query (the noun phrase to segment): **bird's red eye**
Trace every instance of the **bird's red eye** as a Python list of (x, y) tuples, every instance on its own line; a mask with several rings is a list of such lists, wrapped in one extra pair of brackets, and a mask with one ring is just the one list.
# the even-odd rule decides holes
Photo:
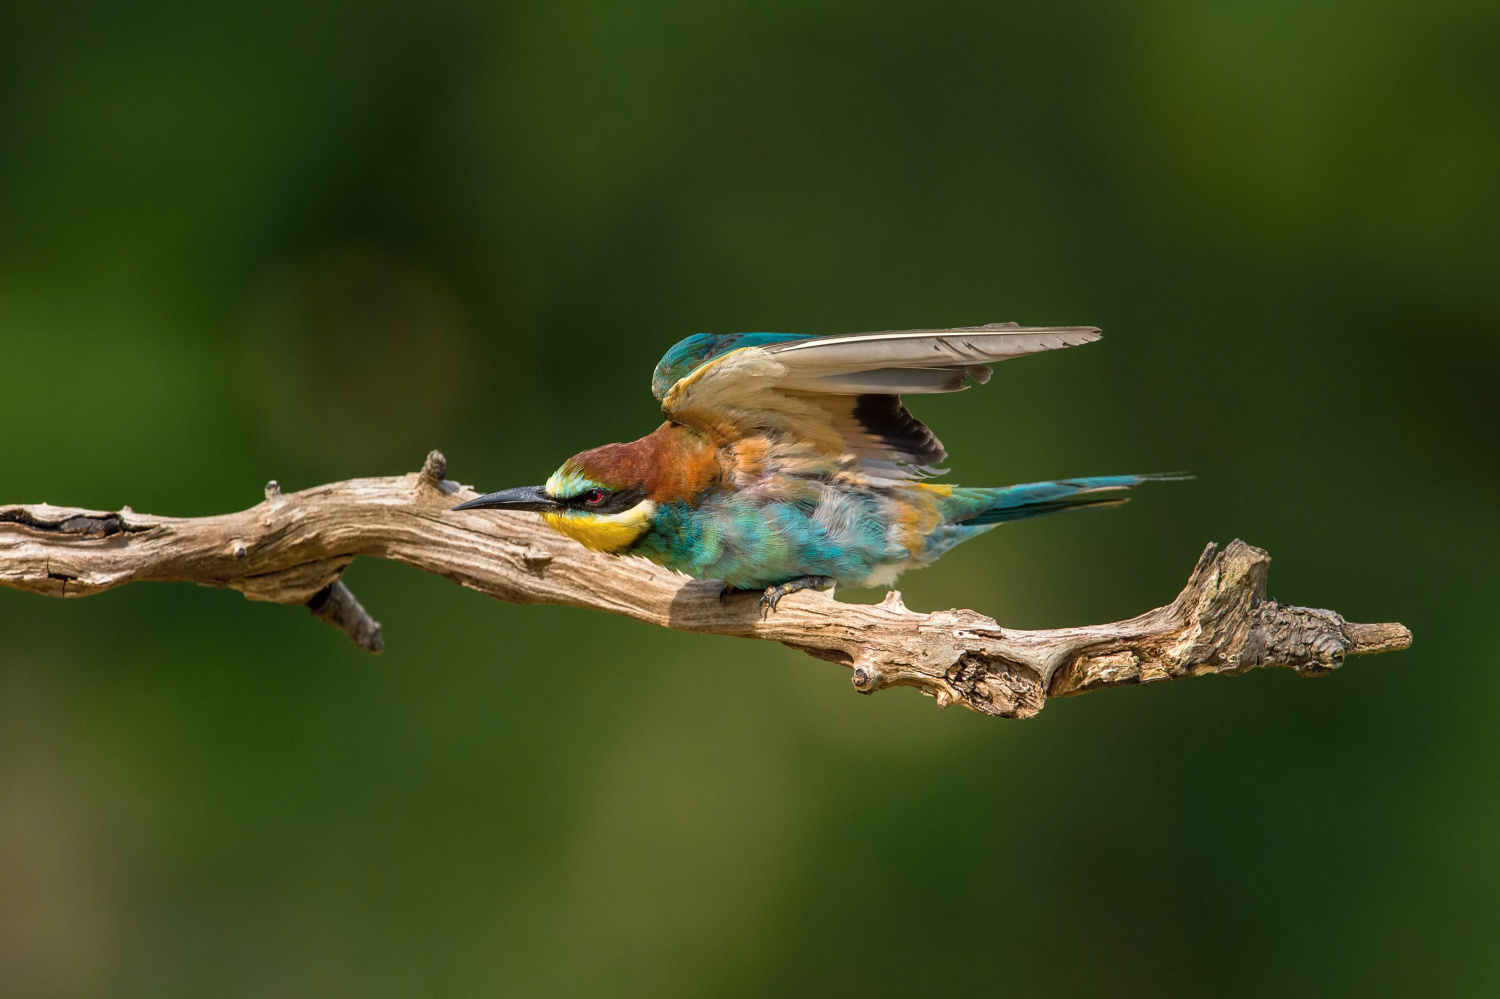
[(602, 502), (605, 497), (605, 493), (599, 489), (591, 489), (586, 492), (584, 498), (587, 505), (596, 505)]

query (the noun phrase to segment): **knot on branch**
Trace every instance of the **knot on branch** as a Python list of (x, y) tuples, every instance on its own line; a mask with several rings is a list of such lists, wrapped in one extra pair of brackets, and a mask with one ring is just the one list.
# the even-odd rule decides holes
[(419, 473), (422, 480), (431, 485), (438, 485), (445, 479), (447, 470), (447, 459), (441, 451), (434, 449), (429, 452)]
[[(966, 706), (982, 714), (1008, 718), (1028, 718), (1040, 711), (1046, 699), (1044, 684), (1034, 672), (1000, 657), (977, 652), (967, 652), (946, 672), (947, 685), (955, 692)], [(939, 690), (936, 696), (940, 706), (948, 707), (946, 691)]]

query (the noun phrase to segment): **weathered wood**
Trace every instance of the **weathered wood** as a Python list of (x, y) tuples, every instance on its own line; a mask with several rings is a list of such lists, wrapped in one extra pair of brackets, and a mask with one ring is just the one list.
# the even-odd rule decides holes
[(1348, 656), (1406, 648), (1412, 636), (1401, 624), (1352, 624), (1330, 611), (1282, 605), (1264, 596), (1268, 554), (1237, 539), (1224, 549), (1210, 543), (1173, 603), (1113, 624), (1043, 631), (1009, 630), (971, 609), (912, 613), (894, 591), (879, 605), (840, 604), (828, 593), (805, 591), (786, 597), (774, 613), (762, 616), (755, 594), (719, 601), (720, 584), (687, 579), (644, 560), (593, 553), (548, 529), (535, 514), (450, 511), (475, 492), (446, 478), (446, 461), (433, 451), (420, 472), (400, 477), (357, 479), (286, 494), (272, 481), (264, 502), (241, 512), (201, 518), (175, 518), (38, 505), (0, 507), (0, 585), (58, 597), (83, 597), (134, 581), (186, 581), (238, 590), (251, 599), (306, 606), (372, 653), (384, 648), (380, 628), (339, 579), (358, 555), (396, 560), (508, 602), (557, 604), (601, 610), (684, 631), (773, 640), (851, 669), (854, 688), (866, 694), (891, 686), (914, 686), (946, 706), (956, 703), (992, 716), (1029, 717), (1052, 696), (1069, 696), (1107, 687), (1213, 673), (1235, 674), (1260, 666), (1285, 666), (1309, 676), (1330, 672)]

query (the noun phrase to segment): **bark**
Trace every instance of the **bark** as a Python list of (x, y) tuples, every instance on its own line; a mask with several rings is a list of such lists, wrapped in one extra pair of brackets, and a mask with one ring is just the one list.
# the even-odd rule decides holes
[(863, 694), (894, 686), (914, 686), (945, 707), (955, 703), (992, 716), (1029, 717), (1051, 697), (1210, 673), (1235, 674), (1261, 666), (1286, 666), (1305, 676), (1323, 675), (1351, 656), (1407, 648), (1412, 636), (1401, 624), (1354, 624), (1331, 611), (1283, 605), (1265, 596), (1268, 554), (1237, 539), (1225, 548), (1209, 544), (1176, 600), (1127, 621), (1038, 632), (1007, 629), (974, 610), (910, 612), (894, 590), (878, 606), (838, 603), (829, 592), (805, 591), (783, 598), (777, 611), (763, 617), (754, 594), (719, 601), (720, 584), (687, 579), (643, 560), (595, 554), (549, 530), (535, 514), (450, 510), (476, 493), (446, 478), (444, 457), (433, 451), (420, 472), (400, 477), (349, 480), (284, 495), (272, 481), (263, 503), (242, 512), (199, 518), (175, 518), (38, 505), (0, 506), (0, 585), (58, 597), (83, 597), (134, 581), (184, 581), (239, 590), (250, 599), (305, 606), (372, 653), (384, 648), (380, 627), (339, 578), (358, 555), (394, 559), (508, 602), (559, 604), (600, 610), (683, 631), (773, 640), (850, 669), (853, 686)]

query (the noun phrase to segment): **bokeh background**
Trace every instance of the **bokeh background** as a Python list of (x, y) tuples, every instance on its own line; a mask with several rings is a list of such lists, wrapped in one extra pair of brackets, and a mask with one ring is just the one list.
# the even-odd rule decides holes
[(196, 515), (252, 506), (270, 477), (291, 489), (351, 476), (407, 472), (440, 446), (455, 478), (488, 489), (538, 482), (571, 452), (652, 429), (649, 370), (668, 345), (693, 331), (839, 332), (1006, 321), (1103, 326), (1100, 345), (1003, 364), (986, 390), (915, 402), (953, 451), (953, 480), (990, 485), (1069, 475), (1192, 469), (1196, 481), (1144, 488), (1127, 508), (1007, 526), (902, 582), (911, 607), (975, 606), (1018, 628), (1110, 621), (1170, 600), (1206, 542), (1241, 537), (1272, 552), (1272, 595), (1414, 629), (1416, 646), (1309, 681), (1278, 671), (1111, 691), (1053, 703), (1028, 723), (944, 711), (909, 689), (857, 697), (844, 670), (767, 644), (689, 636), (573, 609), (507, 606), (391, 563), (356, 562), (349, 582), (386, 628), (388, 651), (373, 659), (308, 614), (187, 585), (138, 586), (73, 603), (0, 590), (0, 992), (7, 996), (1267, 996), (1493, 995), (1500, 990), (1500, 661), (1495, 638), (1500, 589), (1500, 5), (1477, 1), (1014, 3), (64, 3), (0, 4), (0, 499)]

